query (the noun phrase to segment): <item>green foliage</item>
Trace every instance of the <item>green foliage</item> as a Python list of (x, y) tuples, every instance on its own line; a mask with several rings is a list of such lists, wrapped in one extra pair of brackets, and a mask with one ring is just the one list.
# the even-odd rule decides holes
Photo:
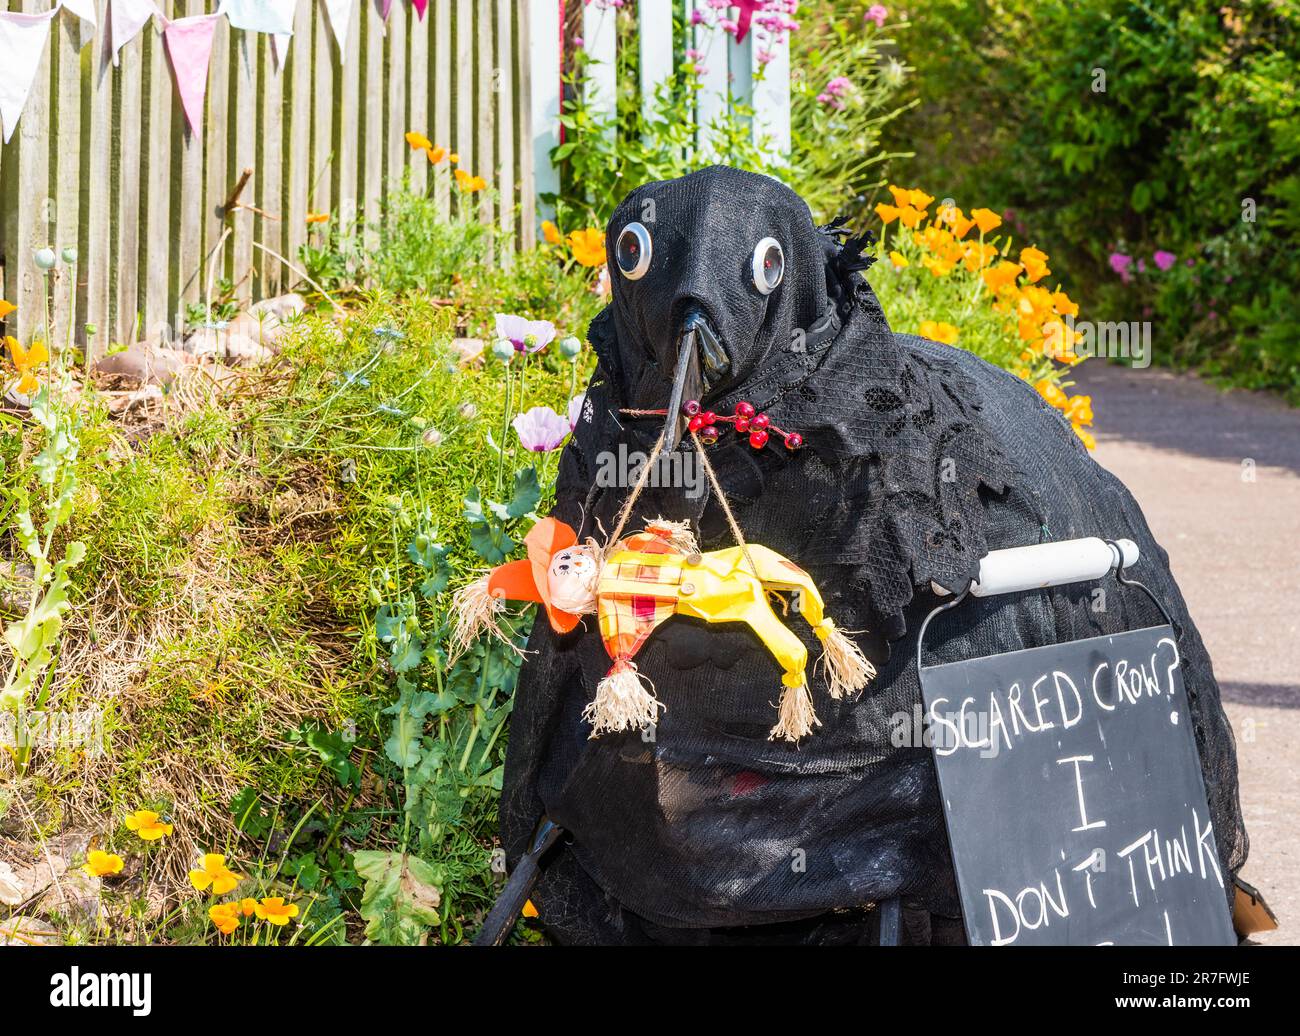
[[(801, 4), (798, 16), (801, 28), (792, 35), (791, 126), (792, 138), (790, 182), (808, 203), (815, 216), (826, 221), (842, 213), (859, 222), (867, 219), (866, 199), (883, 181), (885, 167), (893, 157), (880, 143), (886, 127), (904, 111), (897, 99), (910, 70), (895, 57), (895, 39), (864, 18), (865, 4), (855, 11), (837, 0), (814, 0)], [(824, 98), (828, 85), (837, 79), (848, 80), (848, 87), (835, 104)]]
[[(1243, 384), (1300, 393), (1300, 322), (1286, 286), (1300, 281), (1300, 128), (1296, 83), (1300, 81), (1300, 13), (1294, 5), (1251, 0), (1227, 6), (1206, 0), (1089, 0), (1085, 3), (937, 0), (912, 11), (913, 23), (899, 36), (902, 52), (920, 73), (910, 82), (918, 107), (891, 129), (889, 140), (918, 152), (909, 178), (948, 185), (959, 203), (979, 196), (1015, 210), (1096, 301), (1099, 318), (1153, 319), (1157, 358), (1200, 365)], [(1108, 266), (1113, 251), (1142, 260), (1146, 270), (1123, 280)], [(1157, 249), (1177, 256), (1176, 267), (1161, 272), (1152, 261)]]
[(378, 231), (384, 244), (368, 257), (367, 272), (372, 281), (398, 294), (419, 291), (434, 297), (446, 297), (455, 280), (468, 274), (476, 274), (489, 263), (493, 230), (467, 208), (457, 218), (440, 217), (434, 197), (406, 190), (390, 194)]

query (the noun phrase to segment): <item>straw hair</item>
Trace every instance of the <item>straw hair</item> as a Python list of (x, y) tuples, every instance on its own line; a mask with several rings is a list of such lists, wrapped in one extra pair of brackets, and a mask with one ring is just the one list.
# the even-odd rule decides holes
[(812, 698), (806, 682), (801, 679), (797, 685), (785, 684), (780, 701), (778, 721), (769, 734), (769, 740), (783, 739), (793, 743), (813, 732), (814, 726), (821, 726), (820, 722), (815, 713)]
[(619, 659), (598, 684), (595, 699), (584, 708), (583, 718), (593, 725), (591, 739), (607, 732), (641, 729), (657, 722), (659, 710), (667, 708), (654, 697), (652, 683), (639, 672), (635, 663), (628, 659)]
[(662, 518), (657, 518), (645, 524), (647, 531), (664, 538), (680, 553), (689, 555), (699, 553), (700, 549), (697, 541), (688, 521), (675, 521)]
[(876, 674), (875, 668), (855, 643), (828, 618), (814, 628), (814, 632), (824, 645), (821, 661), (825, 668), (825, 675), (832, 698), (839, 699), (848, 694), (860, 692)]
[(505, 607), (503, 601), (492, 596), (487, 587), (491, 572), (485, 571), (473, 582), (455, 591), (452, 597), (452, 609), (457, 617), (449, 641), (448, 663), (454, 663), (485, 630), (517, 650), (496, 619)]

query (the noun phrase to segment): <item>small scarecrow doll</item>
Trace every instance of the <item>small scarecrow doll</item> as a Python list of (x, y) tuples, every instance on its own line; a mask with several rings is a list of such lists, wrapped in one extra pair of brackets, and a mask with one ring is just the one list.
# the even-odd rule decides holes
[(591, 539), (580, 545), (572, 527), (548, 517), (537, 523), (524, 539), (529, 557), (494, 568), (456, 594), (457, 623), (452, 648), (458, 655), (483, 628), (504, 636), (493, 616), (505, 600), (540, 602), (555, 632), (568, 633), (588, 614), (597, 614), (600, 633), (612, 664), (583, 715), (593, 726), (592, 738), (604, 732), (638, 729), (654, 722), (664, 705), (655, 698), (651, 683), (638, 671), (634, 656), (654, 630), (677, 613), (712, 622), (747, 622), (783, 668), (779, 718), (769, 737), (797, 741), (819, 725), (806, 679), (807, 650), (795, 634), (779, 620), (767, 598), (770, 593), (791, 593), (795, 608), (822, 642), (828, 687), (833, 698), (861, 690), (876, 672), (857, 646), (825, 616), (822, 597), (808, 574), (780, 554), (755, 543), (702, 554), (686, 524), (659, 520), (648, 523), (645, 530), (603, 549)]

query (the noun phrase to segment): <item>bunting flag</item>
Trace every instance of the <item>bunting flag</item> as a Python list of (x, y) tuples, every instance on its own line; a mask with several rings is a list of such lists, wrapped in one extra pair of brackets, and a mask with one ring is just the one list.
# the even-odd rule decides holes
[(419, 19), (423, 20), (427, 9), (429, 0), (412, 0), (413, 5), (417, 11)]
[(296, 0), (221, 0), (217, 12), (226, 16), (233, 28), (275, 35), (293, 35)]
[(278, 68), (283, 69), (287, 60), (290, 44), (292, 40), (292, 34), (275, 34), (272, 38), (272, 47)]
[(393, 0), (381, 0), (382, 6), (381, 14), (383, 22), (387, 23), (390, 13)]
[(198, 134), (202, 125), (209, 64), (218, 14), (187, 17), (166, 23), (163, 33), (184, 112), (192, 134)]
[(63, 0), (60, 5), (79, 19), (78, 50), (88, 42), (97, 26), (97, 15), (95, 7), (95, 0)]
[(33, 14), (0, 12), (0, 86), (0, 124), (3, 130), (3, 142), (8, 145), (27, 101), (35, 77), (45, 50), (50, 30), (50, 22), (58, 10), (57, 6), (48, 12)]
[(112, 53), (114, 66), (118, 66), (120, 49), (135, 38), (148, 21), (161, 13), (153, 0), (111, 0), (110, 15)]
[(344, 64), (346, 53), (346, 46), (353, 10), (356, 0), (324, 0), (329, 22), (339, 48), (340, 56), (340, 65)]

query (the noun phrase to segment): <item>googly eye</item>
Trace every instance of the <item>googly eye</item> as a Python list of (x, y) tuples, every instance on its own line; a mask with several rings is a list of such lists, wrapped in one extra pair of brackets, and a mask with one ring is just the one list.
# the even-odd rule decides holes
[(775, 237), (766, 237), (754, 246), (754, 287), (765, 295), (771, 295), (781, 282), (781, 278), (785, 276), (785, 254), (781, 249), (781, 244)]
[(622, 230), (616, 242), (615, 253), (616, 262), (623, 276), (630, 280), (640, 279), (648, 271), (651, 261), (653, 248), (650, 233), (640, 222), (632, 222)]

